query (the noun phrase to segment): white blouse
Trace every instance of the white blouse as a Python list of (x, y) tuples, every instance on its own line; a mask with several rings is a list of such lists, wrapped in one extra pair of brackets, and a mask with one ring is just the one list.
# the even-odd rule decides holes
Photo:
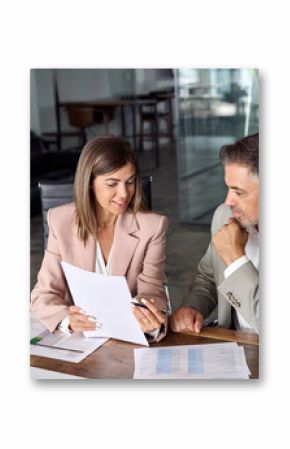
[(112, 246), (109, 255), (108, 260), (106, 265), (105, 263), (101, 249), (100, 245), (98, 240), (97, 239), (96, 248), (96, 265), (95, 272), (101, 274), (106, 275), (110, 275), (111, 273), (111, 259), (114, 243)]

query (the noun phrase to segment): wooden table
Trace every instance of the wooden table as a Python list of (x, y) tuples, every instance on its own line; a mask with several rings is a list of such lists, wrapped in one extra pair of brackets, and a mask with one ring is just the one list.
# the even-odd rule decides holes
[[(123, 342), (112, 339), (81, 362), (77, 364), (36, 356), (31, 356), (31, 366), (44, 369), (92, 379), (132, 379), (134, 371), (134, 354), (133, 349), (141, 346)], [(248, 365), (251, 372), (251, 379), (259, 379), (259, 340), (256, 334), (219, 328), (204, 328), (198, 336), (192, 333), (186, 334), (174, 333), (170, 332), (161, 342), (152, 344), (151, 347), (156, 347), (178, 345), (190, 345), (212, 343), (224, 341), (235, 341), (244, 347)]]

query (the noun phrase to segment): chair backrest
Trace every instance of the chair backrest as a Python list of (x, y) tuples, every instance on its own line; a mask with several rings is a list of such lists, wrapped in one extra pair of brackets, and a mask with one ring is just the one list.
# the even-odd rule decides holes
[(48, 236), (48, 232), (47, 213), (50, 208), (56, 207), (73, 201), (73, 182), (55, 181), (40, 181), (39, 184), (41, 200), (42, 221), (43, 227), (43, 244), (45, 249), (47, 245)]
[(85, 128), (94, 125), (95, 121), (94, 114), (94, 108), (92, 107), (74, 106), (67, 106), (67, 110), (70, 124), (78, 128)]
[[(73, 201), (73, 181), (40, 181), (39, 184), (41, 199), (42, 220), (43, 226), (43, 244), (45, 249), (47, 245), (48, 235), (48, 230), (47, 215), (48, 209), (62, 205)], [(142, 180), (143, 196), (144, 201), (149, 210), (153, 209), (152, 208), (152, 194), (151, 190), (152, 176), (142, 176)]]

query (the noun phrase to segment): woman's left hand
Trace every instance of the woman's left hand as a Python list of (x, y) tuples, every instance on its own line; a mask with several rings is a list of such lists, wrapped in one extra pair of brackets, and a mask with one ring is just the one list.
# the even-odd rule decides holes
[(162, 324), (165, 324), (166, 320), (166, 313), (165, 313), (156, 307), (154, 299), (147, 300), (143, 299), (138, 301), (146, 307), (142, 307), (134, 306), (132, 308), (133, 313), (140, 324), (141, 328), (144, 333), (153, 331), (160, 328)]

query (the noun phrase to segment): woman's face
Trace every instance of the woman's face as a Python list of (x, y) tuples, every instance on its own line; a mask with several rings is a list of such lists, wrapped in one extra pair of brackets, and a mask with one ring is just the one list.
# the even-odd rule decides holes
[(113, 172), (106, 174), (97, 176), (93, 182), (93, 188), (97, 202), (98, 209), (98, 213), (102, 213), (107, 216), (112, 215), (116, 216), (122, 214), (127, 208), (135, 192), (135, 168), (131, 163), (127, 163), (125, 166)]

